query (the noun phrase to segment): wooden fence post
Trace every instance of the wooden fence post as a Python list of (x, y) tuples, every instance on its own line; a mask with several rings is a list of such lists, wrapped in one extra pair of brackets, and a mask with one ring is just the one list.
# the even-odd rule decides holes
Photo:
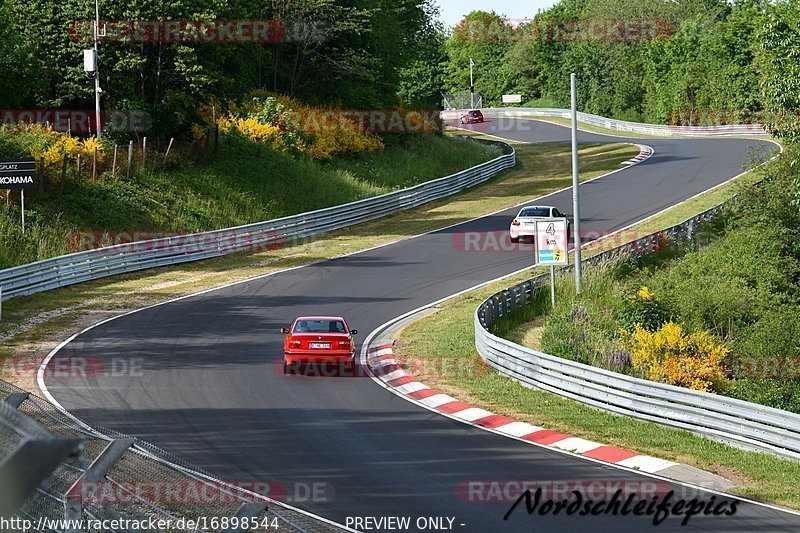
[(219, 127), (216, 118), (216, 113), (215, 106), (212, 106), (212, 121), (214, 125), (214, 153), (216, 154), (218, 150), (219, 131)]
[(164, 157), (164, 161), (163, 163), (165, 167), (167, 163), (167, 159), (174, 141), (174, 138), (170, 138), (170, 140), (166, 151)]
[(45, 183), (46, 175), (45, 158), (40, 156), (39, 165), (39, 192), (44, 194), (45, 190)]
[(97, 181), (97, 157), (98, 151), (96, 147), (95, 147), (93, 152), (92, 169), (92, 181), (95, 182)]
[(117, 163), (118, 151), (118, 145), (115, 144), (114, 149), (112, 167), (112, 180), (115, 179), (116, 167)]
[(143, 137), (142, 152), (142, 169), (146, 169), (146, 163), (147, 143), (147, 137)]
[(126, 178), (130, 178), (132, 164), (133, 158), (133, 141), (132, 139), (129, 143), (128, 155), (127, 162), (127, 169)]
[(65, 184), (68, 159), (66, 152), (64, 155), (61, 174), (60, 178), (59, 187), (59, 192), (64, 192)]

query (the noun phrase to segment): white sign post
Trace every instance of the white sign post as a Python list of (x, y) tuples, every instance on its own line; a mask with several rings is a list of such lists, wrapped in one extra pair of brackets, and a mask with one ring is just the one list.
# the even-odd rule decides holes
[(568, 265), (568, 223), (566, 218), (537, 219), (535, 227), (536, 245), (536, 264), (542, 266), (550, 266), (551, 296), (551, 305), (555, 308), (555, 266)]
[(572, 153), (572, 166), (573, 182), (572, 189), (573, 197), (574, 241), (576, 288), (577, 295), (581, 295), (582, 291), (582, 270), (581, 247), (580, 222), (580, 201), (579, 190), (580, 182), (579, 178), (578, 159), (577, 122), (577, 101), (576, 74), (572, 73), (570, 78), (571, 82), (571, 131)]
[(522, 95), (518, 94), (509, 94), (505, 95), (502, 95), (502, 102), (505, 103), (521, 103), (522, 101)]
[(22, 229), (22, 233), (25, 234), (25, 204), (24, 189), (34, 187), (37, 176), (36, 161), (32, 158), (20, 158), (14, 159), (0, 160), (0, 189), (16, 190), (20, 189)]

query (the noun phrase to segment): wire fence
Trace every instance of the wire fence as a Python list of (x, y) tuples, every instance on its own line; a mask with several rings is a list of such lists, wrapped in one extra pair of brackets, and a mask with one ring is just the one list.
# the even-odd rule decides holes
[[(26, 199), (30, 200), (41, 194), (63, 193), (79, 188), (82, 183), (93, 183), (129, 179), (136, 171), (159, 171), (190, 162), (194, 163), (211, 158), (219, 149), (219, 131), (217, 127), (200, 133), (198, 138), (185, 141), (171, 138), (167, 140), (144, 137), (121, 144), (115, 144), (105, 152), (101, 146), (88, 153), (83, 153), (79, 150), (62, 153), (56, 158), (42, 156), (35, 159), (36, 169), (36, 187), (26, 191)], [(18, 205), (20, 201), (20, 191), (0, 190), (0, 201), (8, 205)]]
[[(179, 464), (156, 447), (120, 434), (108, 435), (88, 426), (44, 400), (28, 393), (5, 381), (0, 381), (0, 457), (3, 465), (17, 465), (12, 469), (0, 468), (0, 484), (4, 489), (1, 516), (9, 516), (9, 500), (20, 498), (22, 503), (12, 513), (19, 518), (30, 520), (34, 531), (59, 531), (94, 530), (92, 521), (107, 520), (101, 531), (125, 531), (122, 520), (140, 524), (171, 520), (170, 527), (142, 528), (138, 530), (223, 531), (239, 530), (234, 525), (257, 524), (259, 530), (317, 531), (326, 533), (347, 530), (252, 490), (256, 485), (244, 487), (219, 480), (185, 463)], [(69, 453), (57, 457), (53, 447), (58, 443), (67, 444)], [(23, 454), (24, 443), (39, 443), (36, 454)], [(83, 520), (83, 527), (70, 526), (61, 520)], [(51, 467), (42, 468), (50, 458), (56, 458)], [(187, 527), (192, 521), (197, 527)]]

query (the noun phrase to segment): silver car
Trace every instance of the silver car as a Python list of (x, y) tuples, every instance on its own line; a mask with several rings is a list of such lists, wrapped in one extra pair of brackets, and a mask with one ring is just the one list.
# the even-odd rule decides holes
[[(536, 220), (552, 218), (566, 218), (566, 215), (562, 214), (558, 209), (552, 206), (528, 206), (522, 208), (511, 224), (510, 229), (511, 243), (518, 243), (522, 238), (535, 236), (535, 226)], [(569, 221), (567, 223), (569, 228)]]

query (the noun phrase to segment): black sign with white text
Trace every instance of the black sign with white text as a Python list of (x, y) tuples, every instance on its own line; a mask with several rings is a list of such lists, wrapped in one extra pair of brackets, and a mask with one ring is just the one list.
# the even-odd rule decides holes
[(14, 190), (31, 188), (35, 186), (36, 170), (36, 166), (34, 158), (23, 158), (19, 159), (0, 160), (0, 189), (10, 189)]

